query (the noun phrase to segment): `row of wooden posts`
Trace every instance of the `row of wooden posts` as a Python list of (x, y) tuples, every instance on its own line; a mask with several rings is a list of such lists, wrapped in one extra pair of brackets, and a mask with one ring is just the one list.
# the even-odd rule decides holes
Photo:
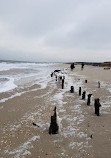
[[(57, 123), (57, 120), (56, 107), (54, 109), (54, 114), (55, 115), (51, 116), (51, 121), (49, 129), (49, 134), (57, 134), (59, 129), (59, 127)], [(59, 70), (55, 70), (51, 75), (51, 77), (55, 76), (56, 78), (56, 82), (57, 80), (62, 82), (62, 89), (64, 89), (64, 84), (65, 76), (57, 76), (56, 73), (61, 71)], [(99, 101), (99, 98), (96, 98), (94, 102), (95, 112), (95, 113), (98, 117), (100, 115), (99, 110), (99, 109), (101, 105)], [(80, 92), (82, 91), (80, 86), (79, 88), (79, 96), (81, 96), (82, 93), (82, 101), (83, 100), (85, 100), (86, 96), (86, 91), (83, 91), (83, 93)], [(91, 100), (91, 98), (92, 94), (88, 94), (87, 97), (88, 95), (87, 102), (87, 106), (90, 106)], [(74, 93), (74, 86), (71, 86), (70, 89), (70, 93)], [(100, 83), (98, 80), (98, 88), (100, 88)], [(87, 83), (87, 80), (85, 80), (85, 83)]]
[[(96, 98), (94, 102), (95, 112), (95, 113), (98, 117), (100, 114), (99, 109), (101, 105), (99, 101), (99, 98)], [(87, 102), (87, 106), (90, 106), (91, 100), (91, 98), (92, 94), (88, 94), (87, 97), (88, 95)], [(85, 100), (86, 96), (86, 91), (83, 91), (82, 96), (82, 100)], [(74, 88), (72, 85), (70, 91), (72, 93), (74, 93)], [(79, 96), (81, 96), (81, 87), (79, 87)]]

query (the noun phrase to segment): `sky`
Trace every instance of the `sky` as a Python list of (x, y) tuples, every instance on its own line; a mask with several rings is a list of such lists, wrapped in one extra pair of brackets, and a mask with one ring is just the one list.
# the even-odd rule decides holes
[(0, 59), (7, 60), (33, 61), (42, 62), (76, 62), (74, 61), (96, 62), (111, 61), (111, 0), (0, 0)]

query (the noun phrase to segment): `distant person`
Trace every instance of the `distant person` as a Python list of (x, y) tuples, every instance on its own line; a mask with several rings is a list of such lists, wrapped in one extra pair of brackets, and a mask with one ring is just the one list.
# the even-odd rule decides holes
[(84, 63), (82, 63), (81, 66), (81, 70), (85, 69), (84, 68)]
[(73, 62), (70, 66), (70, 67), (72, 71), (75, 67), (74, 63)]

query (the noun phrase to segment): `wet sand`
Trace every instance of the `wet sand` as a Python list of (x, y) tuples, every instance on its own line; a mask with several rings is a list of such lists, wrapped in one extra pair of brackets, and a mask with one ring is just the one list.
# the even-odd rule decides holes
[[(105, 70), (101, 67), (85, 66), (82, 72), (79, 64), (72, 72), (69, 68), (69, 64), (66, 65), (60, 65), (68, 69), (62, 74), (65, 75), (65, 85), (64, 89), (61, 89), (61, 84), (53, 76), (45, 88), (42, 88), (37, 84), (28, 88), (20, 89), (19, 91), (15, 89), (17, 96), (10, 98), (11, 95), (12, 97), (12, 92), (0, 94), (0, 99), (6, 98), (8, 97), (9, 99), (4, 102), (0, 102), (0, 157), (3, 158), (29, 158), (94, 158), (111, 158), (111, 122), (110, 124), (111, 116), (111, 70)], [(50, 124), (50, 117), (53, 113), (53, 110), (56, 105), (57, 109), (57, 113), (60, 121), (60, 129), (59, 134), (53, 135), (49, 135), (48, 131)], [(78, 95), (79, 86), (83, 87), (81, 91), (86, 90), (87, 94), (91, 93), (93, 94), (91, 104), (90, 106), (86, 106), (87, 100), (81, 100), (81, 96)], [(96, 116), (94, 113), (94, 99), (100, 97), (100, 102), (102, 106), (100, 109), (100, 116)], [(75, 89), (75, 93), (70, 93), (70, 86), (73, 82)], [(101, 88), (98, 88), (97, 81), (101, 81)], [(37, 124), (40, 127), (33, 126), (33, 122)], [(87, 78), (88, 83), (84, 83)]]

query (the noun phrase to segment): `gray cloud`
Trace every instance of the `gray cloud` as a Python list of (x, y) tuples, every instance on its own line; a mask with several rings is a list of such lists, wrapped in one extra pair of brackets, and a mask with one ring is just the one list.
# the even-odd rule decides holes
[(21, 0), (17, 1), (13, 0), (3, 0), (5, 1), (0, 0), (0, 58), (4, 59), (44, 61), (72, 61), (76, 60), (80, 61), (96, 61), (111, 60), (111, 38), (111, 23), (110, 18), (111, 12), (110, 8), (111, 4), (110, 0), (78, 0), (60, 0), (62, 1), (54, 0)]

